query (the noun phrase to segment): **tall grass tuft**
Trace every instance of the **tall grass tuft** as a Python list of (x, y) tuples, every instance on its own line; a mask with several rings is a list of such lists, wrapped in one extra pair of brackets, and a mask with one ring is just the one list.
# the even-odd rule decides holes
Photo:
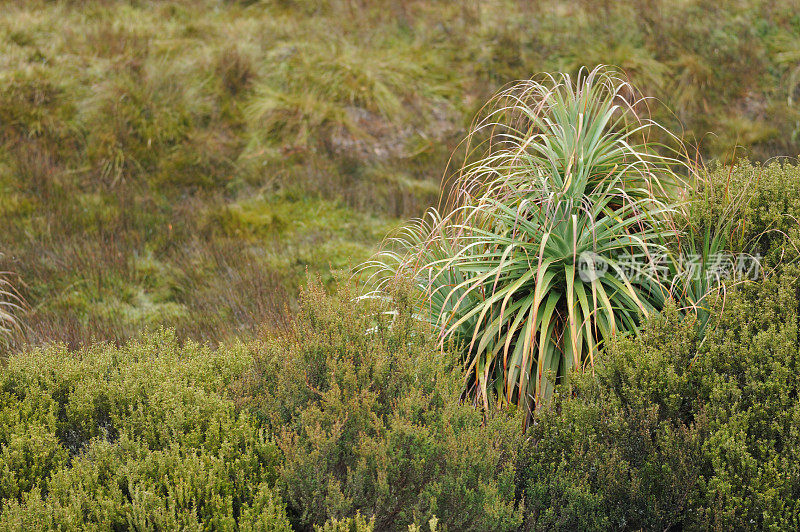
[(442, 343), (458, 347), (467, 368), (465, 394), (484, 406), (517, 404), (531, 411), (570, 371), (592, 365), (599, 349), (615, 334), (636, 331), (642, 318), (662, 308), (670, 297), (671, 279), (681, 273), (660, 264), (671, 253), (667, 246), (678, 239), (672, 216), (686, 184), (679, 174), (678, 150), (650, 143), (649, 133), (661, 127), (646, 117), (647, 102), (616, 72), (601, 67), (579, 73), (575, 80), (568, 75), (552, 76), (517, 83), (495, 97), (485, 120), (479, 121), (468, 139), (486, 138), (470, 153), (482, 152), (475, 162), (467, 162), (456, 175), (443, 215), (432, 209), (426, 219), (404, 228), (372, 262), (378, 293), (391, 283), (411, 279), (421, 299), (420, 316), (437, 326)]
[(0, 272), (0, 353), (10, 347), (18, 336), (22, 331), (22, 323), (18, 316), (19, 312), (23, 310), (24, 302), (22, 298), (12, 283), (9, 279), (9, 272)]

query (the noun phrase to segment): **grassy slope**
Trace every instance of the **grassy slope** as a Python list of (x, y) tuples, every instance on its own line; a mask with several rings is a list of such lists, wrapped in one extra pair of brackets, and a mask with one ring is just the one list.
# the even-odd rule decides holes
[(655, 115), (675, 129), (682, 122), (688, 138), (699, 140), (703, 156), (730, 158), (735, 144), (754, 159), (798, 153), (799, 112), (793, 81), (800, 73), (800, 18), (790, 0), (774, 2), (639, 1), (601, 2), (472, 2), (458, 6), (432, 2), (249, 2), (191, 1), (22, 2), (8, 2), (0, 14), (0, 209), (7, 229), (0, 235), (1, 267), (19, 273), (31, 310), (27, 316), (30, 341), (61, 339), (77, 344), (95, 336), (120, 340), (143, 326), (165, 323), (176, 327), (179, 335), (211, 340), (253, 331), (260, 323), (279, 324), (306, 267), (324, 274), (366, 257), (388, 229), (435, 201), (447, 158), (482, 102), (505, 82), (544, 70), (568, 70), (601, 62), (620, 65), (638, 86), (674, 110), (674, 116), (655, 104)]

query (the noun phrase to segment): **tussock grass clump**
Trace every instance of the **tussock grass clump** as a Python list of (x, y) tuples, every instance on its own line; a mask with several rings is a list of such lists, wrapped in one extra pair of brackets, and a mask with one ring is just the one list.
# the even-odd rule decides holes
[(430, 52), (404, 43), (378, 43), (372, 51), (341, 39), (327, 42), (309, 44), (298, 43), (275, 50), (277, 68), (269, 73), (267, 79), (259, 86), (250, 110), (262, 134), (288, 136), (288, 140), (297, 144), (306, 144), (310, 137), (321, 135), (319, 130), (326, 127), (340, 127), (355, 135), (367, 133), (358, 125), (353, 107), (394, 123), (402, 123), (409, 105), (421, 114), (427, 99), (446, 96), (445, 88), (420, 83), (424, 79), (432, 81), (443, 74), (436, 69), (442, 66), (434, 64)]
[(237, 47), (233, 46), (223, 50), (217, 59), (215, 70), (217, 75), (220, 79), (224, 88), (233, 96), (237, 96), (251, 87), (255, 77), (257, 75), (251, 59), (240, 51)]
[(24, 309), (24, 303), (14, 285), (9, 279), (9, 272), (0, 272), (0, 352), (11, 346), (15, 341), (19, 340), (23, 331), (24, 324), (21, 320), (20, 315)]

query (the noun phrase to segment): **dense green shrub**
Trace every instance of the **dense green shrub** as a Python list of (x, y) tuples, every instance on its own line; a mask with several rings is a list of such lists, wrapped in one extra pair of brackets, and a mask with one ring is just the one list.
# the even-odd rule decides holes
[(501, 412), (484, 420), (482, 412), (460, 402), (462, 373), (457, 360), (439, 351), (410, 313), (409, 302), (400, 296), (395, 313), (371, 301), (347, 302), (354, 294), (344, 290), (338, 299), (325, 297), (320, 286), (312, 282), (301, 298), (301, 309), (295, 325), (283, 338), (265, 342), (251, 374), (244, 379), (244, 396), (274, 434), (283, 455), (279, 484), (294, 525), (302, 529), (361, 513), (366, 518), (375, 518), (375, 530), (403, 530), (417, 522), (425, 530), (430, 519), (437, 516), (441, 530), (510, 530), (519, 526), (521, 513), (514, 496), (514, 460), (522, 420)]
[(173, 332), (162, 331), (119, 348), (102, 343), (73, 352), (59, 346), (10, 355), (0, 383), (0, 528), (55, 529), (274, 529), (322, 527), (326, 530), (406, 530), (409, 524), (424, 530), (514, 530), (521, 524), (522, 508), (515, 496), (514, 467), (522, 420), (510, 412), (487, 416), (460, 401), (461, 373), (457, 361), (437, 349), (402, 297), (391, 306), (370, 302), (353, 302), (350, 290), (329, 298), (315, 280), (303, 294), (300, 314), (284, 335), (249, 345), (236, 344), (213, 350), (189, 342), (181, 346)]
[(698, 233), (702, 233), (705, 227), (713, 226), (716, 220), (725, 216), (725, 212), (732, 209), (736, 211), (730, 243), (733, 251), (742, 251), (763, 256), (763, 266), (769, 270), (794, 261), (800, 256), (800, 168), (793, 159), (764, 165), (741, 161), (732, 167), (716, 166), (709, 171), (703, 188), (698, 191), (698, 197), (690, 198), (688, 214)]
[(674, 529), (796, 529), (800, 521), (800, 439), (800, 405), (796, 400), (800, 383), (798, 343), (798, 271), (792, 266), (787, 272), (757, 283), (741, 285), (715, 306), (712, 320), (702, 339), (690, 320), (683, 320), (673, 309), (650, 321), (640, 338), (621, 339), (605, 354), (594, 375), (586, 374), (560, 389), (554, 400), (537, 414), (519, 461), (518, 484), (526, 505), (525, 529), (603, 530)]
[(340, 519), (334, 518), (329, 519), (324, 525), (315, 527), (318, 532), (374, 532), (374, 517), (368, 521), (358, 512), (355, 517), (348, 517)]
[(180, 346), (172, 332), (162, 331), (121, 348), (101, 344), (74, 353), (58, 346), (11, 356), (0, 378), (0, 528), (6, 529), (179, 529), (220, 529), (285, 530), (289, 527), (282, 503), (273, 490), (280, 452), (249, 415), (239, 413), (225, 392), (231, 382), (250, 364), (251, 358), (241, 345), (215, 351), (190, 343)]
[(796, 399), (799, 385), (798, 318), (800, 271), (797, 266), (800, 206), (800, 169), (784, 162), (763, 166), (742, 163), (730, 168), (718, 167), (709, 171), (697, 197), (691, 198), (682, 228), (701, 236), (722, 218), (731, 220), (728, 242), (733, 251), (762, 256), (762, 279), (732, 286), (712, 305), (707, 327), (703, 330), (671, 308), (650, 322), (639, 338), (621, 338), (602, 356), (594, 374), (575, 377), (535, 419), (518, 464), (518, 486), (526, 505), (525, 529), (795, 529), (800, 521), (800, 434), (796, 428), (800, 412)]

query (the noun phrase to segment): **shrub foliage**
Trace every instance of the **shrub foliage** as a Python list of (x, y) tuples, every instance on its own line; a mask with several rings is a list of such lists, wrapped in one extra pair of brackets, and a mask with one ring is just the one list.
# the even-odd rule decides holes
[(525, 529), (647, 530), (688, 529), (738, 530), (795, 529), (800, 521), (800, 462), (797, 423), (800, 413), (796, 399), (798, 393), (800, 272), (796, 264), (798, 237), (798, 167), (776, 163), (765, 167), (743, 164), (710, 172), (705, 193), (691, 204), (687, 221), (700, 232), (727, 211), (732, 201), (739, 204), (729, 241), (734, 249), (745, 247), (764, 257), (761, 279), (737, 285), (708, 303), (710, 317), (704, 330), (672, 308), (648, 321), (639, 338), (621, 338), (613, 342), (591, 374), (582, 375), (557, 392), (552, 401), (537, 414), (517, 465), (518, 487), (526, 503)]
[(225, 392), (228, 385), (251, 361), (242, 345), (220, 353), (190, 343), (180, 347), (173, 333), (163, 331), (119, 349), (103, 344), (72, 353), (59, 346), (11, 356), (0, 380), (0, 529), (159, 529), (232, 529), (237, 525), (244, 530), (289, 530), (283, 504), (272, 488), (278, 473), (280, 451), (248, 414), (237, 411)]
[(672, 310), (649, 322), (640, 338), (620, 340), (605, 355), (594, 376), (584, 375), (557, 392), (552, 402), (536, 417), (521, 455), (518, 482), (527, 502), (525, 530), (625, 530), (712, 529), (716, 530), (795, 529), (800, 521), (800, 442), (796, 428), (800, 413), (796, 398), (798, 387), (797, 270), (791, 275), (780, 275), (760, 284), (743, 286), (728, 296), (718, 322), (701, 338), (693, 323)]
[(401, 295), (394, 311), (370, 301), (346, 303), (355, 294), (343, 292), (344, 302), (324, 296), (320, 286), (312, 283), (301, 296), (301, 310), (294, 328), (286, 337), (263, 344), (253, 373), (243, 381), (249, 405), (265, 420), (283, 454), (279, 483), (294, 525), (302, 528), (357, 513), (373, 517), (376, 530), (406, 530), (408, 525), (425, 524), (436, 516), (443, 530), (512, 530), (520, 524), (521, 512), (514, 496), (514, 461), (519, 433), (519, 421), (504, 412), (485, 419), (479, 411), (460, 402), (460, 364), (436, 348), (429, 335), (413, 317), (407, 298)]

